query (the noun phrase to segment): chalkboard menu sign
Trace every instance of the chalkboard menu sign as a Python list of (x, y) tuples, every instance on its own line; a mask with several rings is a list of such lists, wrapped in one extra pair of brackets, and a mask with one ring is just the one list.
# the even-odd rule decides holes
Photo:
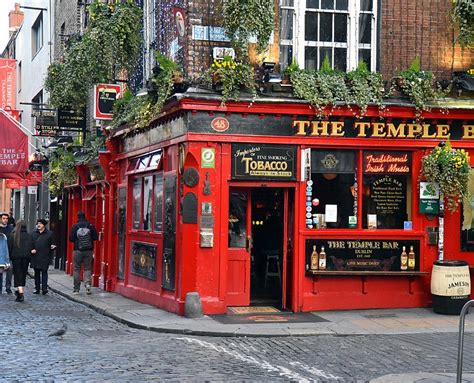
[(380, 229), (403, 228), (404, 221), (407, 220), (407, 177), (403, 175), (380, 175), (364, 176), (364, 185), (368, 185), (368, 192), (364, 196), (363, 207), (364, 223), (368, 214), (376, 215), (376, 228)]
[(406, 271), (408, 272), (419, 271), (420, 255), (420, 241), (414, 240), (403, 240), (383, 239), (371, 240), (319, 239), (307, 239), (305, 248), (306, 260), (306, 270), (309, 275), (313, 271), (382, 271), (386, 272), (390, 271), (397, 272)]

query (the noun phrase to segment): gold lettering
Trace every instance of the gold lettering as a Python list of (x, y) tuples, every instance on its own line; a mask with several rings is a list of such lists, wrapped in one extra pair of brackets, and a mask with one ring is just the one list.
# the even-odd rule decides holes
[(366, 129), (370, 127), (370, 123), (366, 122), (356, 122), (354, 128), (358, 130), (358, 132), (357, 136), (360, 137), (366, 137)]
[(474, 138), (474, 125), (464, 125), (462, 126), (463, 132), (463, 137), (461, 138)]
[(332, 131), (331, 132), (331, 136), (344, 136), (345, 134), (344, 130), (343, 132), (344, 123), (341, 121), (336, 121), (331, 123), (331, 127)]
[(312, 121), (311, 124), (311, 136), (329, 136), (328, 129), (329, 122), (325, 121), (317, 122), (319, 121)]
[(374, 137), (385, 137), (386, 135), (385, 130), (384, 132), (385, 124), (383, 123), (372, 123), (373, 134), (371, 135)]
[(442, 124), (443, 125), (437, 125), (437, 138), (449, 138), (450, 136), (450, 127), (451, 126)]
[(420, 136), (422, 133), (422, 126), (419, 124), (409, 124), (407, 125), (408, 129), (408, 133), (407, 137), (410, 138), (414, 138)]
[(387, 123), (388, 132), (387, 136), (390, 137), (394, 137), (401, 138), (406, 137), (405, 132), (405, 124), (402, 123), (400, 124), (396, 127), (395, 126), (393, 123)]
[(428, 124), (423, 124), (423, 132), (422, 137), (425, 138), (436, 138), (436, 133), (434, 133), (430, 135), (429, 132), (430, 125)]
[(296, 135), (306, 135), (306, 127), (310, 126), (309, 125), (309, 121), (302, 121), (298, 120), (293, 122), (293, 127), (296, 127), (297, 129)]

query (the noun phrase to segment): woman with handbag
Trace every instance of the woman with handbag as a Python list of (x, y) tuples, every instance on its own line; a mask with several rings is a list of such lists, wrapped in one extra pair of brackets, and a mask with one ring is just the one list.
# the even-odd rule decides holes
[(16, 302), (24, 302), (24, 290), (26, 283), (26, 277), (31, 255), (33, 248), (33, 240), (31, 236), (27, 231), (26, 222), (22, 220), (17, 222), (14, 232), (8, 239), (8, 248), (11, 260), (13, 265), (14, 285), (17, 289), (15, 293), (17, 297)]

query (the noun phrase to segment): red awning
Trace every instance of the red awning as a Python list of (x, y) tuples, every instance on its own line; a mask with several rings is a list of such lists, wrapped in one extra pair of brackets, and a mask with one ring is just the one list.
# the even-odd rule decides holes
[(84, 190), (83, 189), (83, 193), (82, 200), (88, 201), (93, 199), (96, 195), (96, 189), (95, 187), (93, 188), (88, 188)]
[(25, 174), (28, 169), (28, 136), (22, 131), (14, 120), (6, 115), (4, 111), (0, 110), (0, 178), (10, 178), (14, 179), (19, 178), (24, 178)]

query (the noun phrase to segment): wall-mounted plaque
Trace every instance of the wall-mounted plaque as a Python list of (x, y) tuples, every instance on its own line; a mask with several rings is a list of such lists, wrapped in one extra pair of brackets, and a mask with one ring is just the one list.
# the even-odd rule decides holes
[(185, 195), (182, 200), (182, 219), (183, 223), (197, 223), (198, 203), (196, 195), (191, 192)]
[(185, 185), (189, 187), (193, 187), (197, 185), (199, 181), (199, 173), (197, 169), (192, 167), (190, 167), (185, 170), (183, 174), (183, 181)]
[(154, 280), (156, 280), (156, 245), (149, 244), (138, 242), (133, 241), (131, 244), (132, 249), (132, 253), (131, 262), (132, 260), (131, 269), (132, 273)]

